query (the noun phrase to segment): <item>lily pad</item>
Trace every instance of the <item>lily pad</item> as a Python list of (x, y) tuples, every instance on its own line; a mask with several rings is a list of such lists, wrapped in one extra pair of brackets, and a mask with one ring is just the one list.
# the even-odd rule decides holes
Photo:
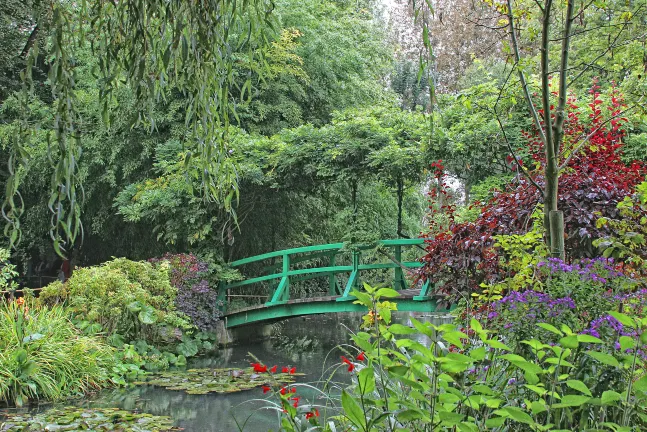
[(88, 409), (73, 407), (69, 407), (61, 409), (53, 409), (33, 415), (13, 414), (5, 414), (5, 419), (0, 421), (0, 432), (57, 431), (117, 430), (123, 432), (163, 432), (180, 430), (173, 426), (173, 419), (163, 416), (155, 416), (144, 413), (139, 413), (113, 408)]
[(237, 368), (225, 368), (221, 369), (191, 369), (184, 371), (171, 371), (149, 376), (148, 381), (137, 384), (145, 384), (163, 387), (170, 390), (184, 391), (188, 394), (230, 393), (248, 390), (265, 385), (278, 384), (282, 385), (295, 382), (296, 376), (303, 376), (303, 373), (276, 373), (271, 375), (267, 373), (255, 373), (252, 368), (241, 369)]

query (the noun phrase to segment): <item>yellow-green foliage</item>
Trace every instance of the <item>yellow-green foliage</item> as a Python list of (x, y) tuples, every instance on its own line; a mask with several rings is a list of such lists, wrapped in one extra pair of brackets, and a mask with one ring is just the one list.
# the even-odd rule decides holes
[(537, 264), (549, 254), (543, 239), (544, 231), (542, 220), (543, 211), (539, 208), (532, 214), (532, 229), (525, 234), (505, 235), (494, 236), (495, 242), (494, 246), (500, 249), (502, 253), (500, 265), (507, 273), (508, 277), (501, 282), (493, 285), (482, 284), (482, 292), (473, 294), (477, 302), (488, 302), (500, 300), (505, 292), (512, 290), (529, 289), (542, 289), (542, 283), (537, 274)]
[(97, 337), (81, 335), (69, 319), (69, 314), (61, 306), (47, 307), (39, 307), (29, 300), (23, 304), (24, 299), (10, 302), (0, 298), (0, 403), (21, 405), (31, 400), (43, 399), (55, 400), (80, 394), (110, 384), (110, 374), (115, 364), (114, 350)]
[(41, 294), (41, 301), (47, 304), (64, 301), (81, 319), (99, 323), (108, 334), (119, 333), (126, 340), (142, 339), (155, 340), (162, 336), (159, 331), (162, 327), (188, 329), (192, 326), (184, 315), (176, 311), (175, 302), (177, 291), (170, 283), (167, 265), (152, 265), (151, 263), (131, 261), (123, 258), (118, 258), (100, 265), (76, 270), (71, 278), (64, 284), (57, 282), (46, 287)]

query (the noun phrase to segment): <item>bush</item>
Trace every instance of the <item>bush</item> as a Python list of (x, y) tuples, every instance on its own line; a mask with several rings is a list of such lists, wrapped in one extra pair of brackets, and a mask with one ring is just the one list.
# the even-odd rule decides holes
[(199, 259), (193, 254), (168, 254), (161, 258), (149, 260), (160, 265), (166, 261), (170, 267), (170, 280), (172, 285), (177, 291), (175, 302), (177, 309), (191, 319), (192, 324), (202, 331), (208, 331), (214, 328), (220, 317), (217, 284), (220, 279), (232, 280), (239, 276), (237, 272), (224, 270), (223, 268)]
[(71, 278), (64, 284), (58, 282), (51, 284), (42, 290), (40, 300), (46, 304), (64, 302), (80, 319), (99, 324), (104, 332), (110, 335), (117, 335), (125, 341), (144, 340), (150, 343), (167, 343), (183, 335), (176, 330), (188, 330), (192, 328), (186, 316), (176, 310), (175, 303), (177, 289), (171, 285), (169, 278), (168, 263), (155, 266), (150, 263), (132, 261), (122, 258), (118, 258), (100, 265), (76, 270)]
[(110, 374), (115, 364), (113, 349), (96, 337), (82, 335), (68, 318), (68, 313), (60, 306), (38, 308), (31, 300), (26, 301), (22, 298), (12, 302), (0, 300), (0, 402), (21, 406), (29, 401), (42, 399), (57, 400), (95, 390), (110, 384)]

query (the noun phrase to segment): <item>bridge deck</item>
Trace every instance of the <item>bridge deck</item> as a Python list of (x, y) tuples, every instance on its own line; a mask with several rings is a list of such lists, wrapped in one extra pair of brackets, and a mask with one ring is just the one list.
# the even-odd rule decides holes
[[(223, 317), (226, 327), (229, 328), (252, 324), (263, 321), (268, 322), (279, 320), (291, 317), (314, 314), (348, 312), (365, 312), (366, 308), (353, 302), (354, 298), (343, 298), (338, 294), (337, 296), (327, 296), (292, 299), (280, 304), (271, 305), (263, 304), (256, 305), (230, 312)], [(425, 312), (448, 311), (448, 309), (440, 309), (434, 299), (428, 297), (420, 298), (420, 289), (407, 289), (399, 291), (400, 296), (388, 299), (396, 302), (400, 311)]]

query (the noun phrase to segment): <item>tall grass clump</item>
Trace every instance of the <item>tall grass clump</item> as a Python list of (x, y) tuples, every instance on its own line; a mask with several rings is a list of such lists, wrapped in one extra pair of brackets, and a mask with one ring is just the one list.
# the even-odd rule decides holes
[(81, 335), (68, 318), (68, 313), (61, 306), (47, 307), (33, 307), (32, 301), (21, 298), (15, 301), (0, 300), (0, 404), (4, 404), (21, 406), (30, 401), (43, 399), (50, 400), (57, 400), (95, 390), (110, 384), (110, 375), (115, 365), (114, 350), (97, 337)]

